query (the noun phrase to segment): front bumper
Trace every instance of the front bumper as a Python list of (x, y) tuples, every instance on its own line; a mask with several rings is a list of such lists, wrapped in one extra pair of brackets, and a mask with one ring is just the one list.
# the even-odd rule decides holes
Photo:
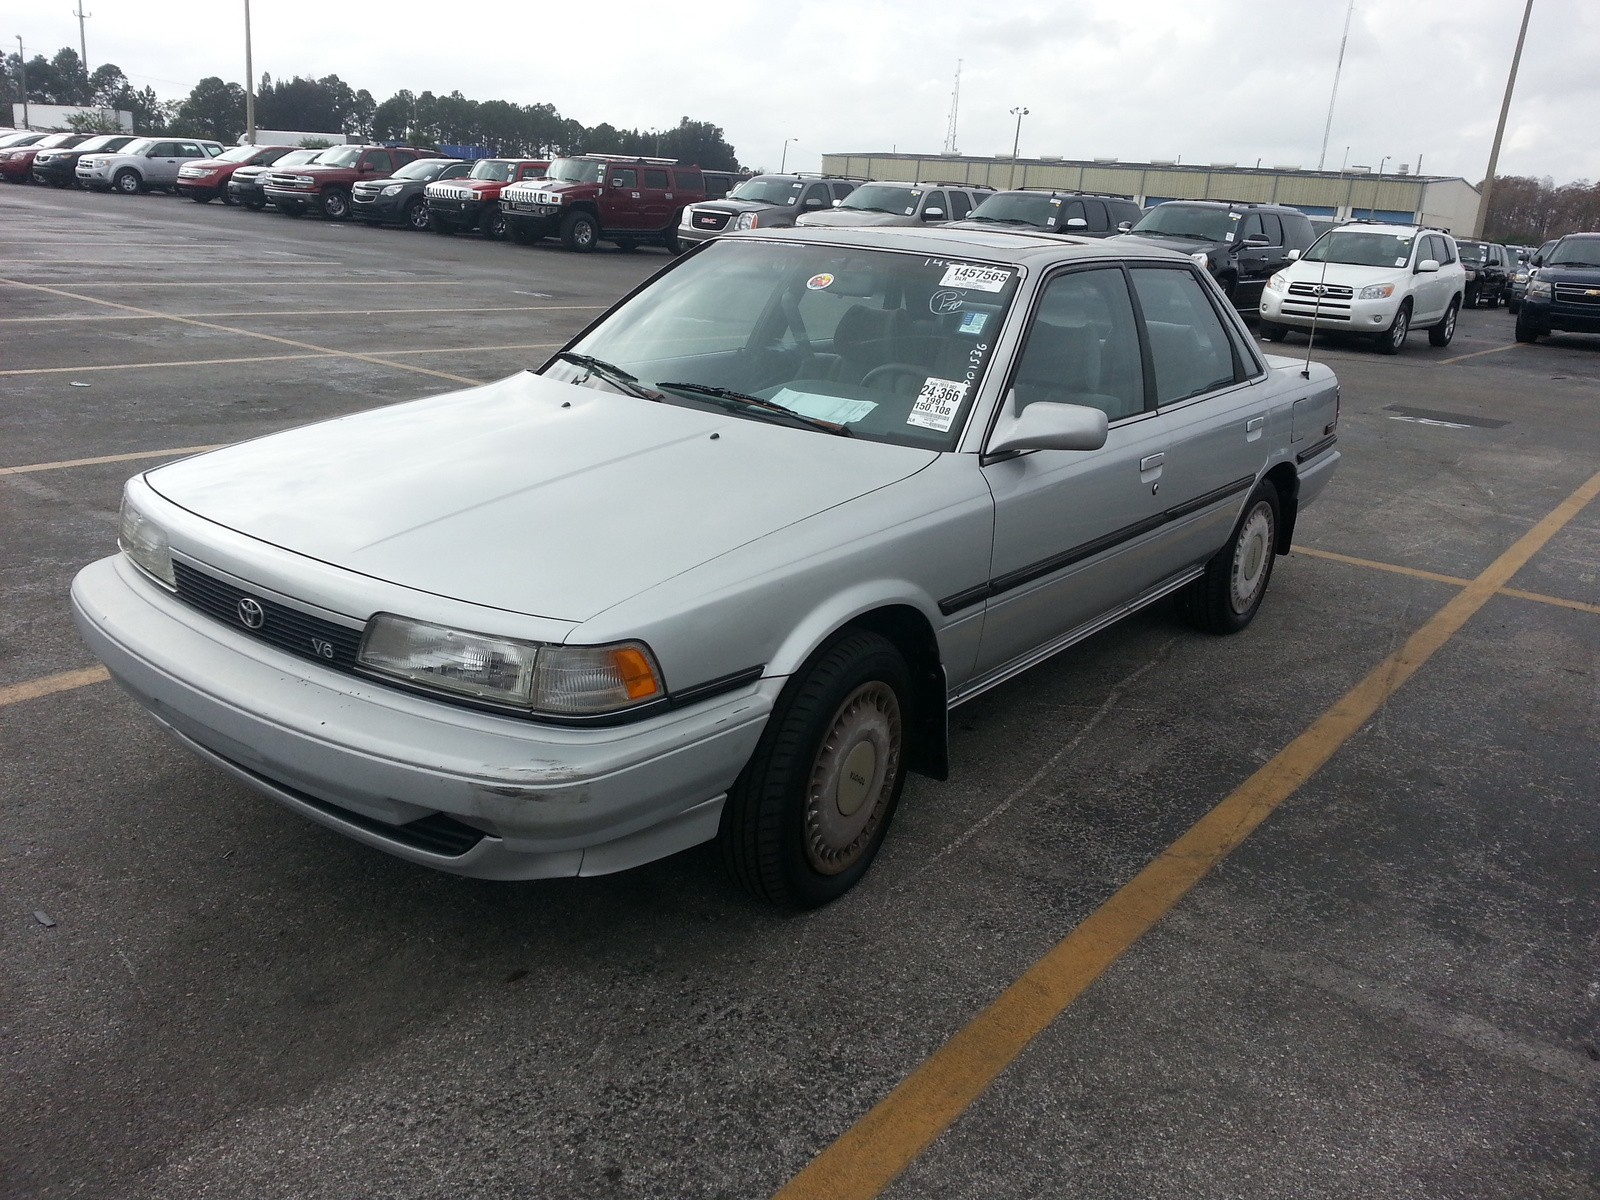
[(518, 228), (544, 236), (553, 236), (559, 229), (562, 212), (561, 206), (520, 202), (511, 202), (500, 200), (500, 207), (508, 223)]
[(499, 208), (499, 201), (442, 199), (429, 196), (426, 201), (430, 215), (450, 224), (463, 227), (472, 227), (481, 223), (486, 213)]
[(1540, 333), (1561, 332), (1600, 333), (1600, 303), (1582, 304), (1523, 296), (1519, 313), (1519, 321), (1523, 321)]
[(185, 197), (204, 196), (214, 198), (223, 194), (225, 189), (223, 184), (215, 183), (206, 183), (193, 180), (179, 179), (174, 185), (176, 191)]
[(80, 163), (75, 169), (75, 176), (79, 183), (91, 187), (109, 187), (111, 183), (110, 168), (104, 167), (89, 168), (84, 166)]
[(399, 195), (391, 196), (378, 195), (370, 196), (353, 190), (351, 198), (351, 213), (354, 218), (372, 221), (396, 222), (404, 219), (404, 212), (401, 206), (405, 197)]
[(53, 185), (72, 184), (75, 179), (75, 163), (71, 160), (49, 161), (42, 164), (35, 160), (31, 169), (32, 177), (36, 182)]
[(265, 199), (279, 208), (316, 207), (320, 201), (320, 194), (313, 190), (292, 189), (265, 185), (262, 189)]
[(1310, 329), (1314, 320), (1318, 329), (1373, 334), (1383, 333), (1392, 323), (1404, 296), (1399, 291), (1389, 297), (1377, 300), (1341, 299), (1324, 299), (1319, 306), (1315, 298), (1276, 292), (1269, 288), (1263, 291), (1259, 309), (1260, 318), (1272, 323), (1295, 328)]
[[(321, 667), (231, 630), (167, 594), (119, 555), (91, 564), (78, 574), (71, 589), (75, 619), (85, 640), (121, 685), (186, 744), (248, 785), (325, 826), (414, 863), (477, 878), (522, 879), (610, 873), (670, 854), (715, 836), (725, 795), (755, 747), (783, 680), (771, 678), (659, 717), (604, 729), (552, 726), (451, 705)], [(445, 853), (414, 832), (443, 820), (466, 849)]]

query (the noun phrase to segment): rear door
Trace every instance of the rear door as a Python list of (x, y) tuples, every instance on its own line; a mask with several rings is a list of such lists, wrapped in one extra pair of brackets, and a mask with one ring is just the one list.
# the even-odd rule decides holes
[(639, 169), (640, 227), (653, 230), (666, 228), (669, 222), (673, 223), (676, 211), (671, 198), (674, 194), (670, 173), (663, 167), (645, 167)]

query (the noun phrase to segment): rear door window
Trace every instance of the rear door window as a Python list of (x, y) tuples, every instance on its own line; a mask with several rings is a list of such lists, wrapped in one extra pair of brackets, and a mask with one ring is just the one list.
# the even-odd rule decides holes
[(388, 150), (374, 150), (367, 153), (364, 158), (364, 164), (378, 174), (385, 175), (391, 173), (391, 159)]
[(1107, 230), (1109, 226), (1106, 207), (1103, 201), (1096, 199), (1087, 199), (1083, 201), (1085, 217), (1088, 222), (1088, 230), (1098, 232)]
[(646, 169), (643, 173), (643, 187), (666, 191), (670, 186), (669, 174), (664, 170)]
[(1172, 404), (1234, 383), (1236, 376), (1234, 351), (1221, 320), (1198, 279), (1187, 268), (1133, 268), (1134, 287), (1142, 311), (1156, 383), (1158, 405)]
[(1263, 213), (1260, 217), (1264, 232), (1272, 245), (1280, 247), (1283, 243), (1283, 227), (1277, 214)]

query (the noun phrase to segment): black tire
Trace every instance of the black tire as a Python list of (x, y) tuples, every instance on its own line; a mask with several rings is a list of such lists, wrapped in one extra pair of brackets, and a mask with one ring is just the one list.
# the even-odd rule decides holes
[(124, 168), (116, 173), (113, 180), (113, 190), (125, 195), (136, 194), (145, 190), (145, 186), (138, 173), (130, 168)]
[(430, 227), (430, 217), (424, 197), (418, 196), (409, 202), (404, 211), (404, 222), (409, 229), (419, 232), (427, 232)]
[(1384, 333), (1377, 335), (1377, 342), (1380, 352), (1390, 355), (1398, 354), (1404, 346), (1406, 337), (1410, 329), (1411, 308), (1409, 299), (1402, 303), (1388, 329)]
[(1476, 309), (1479, 305), (1480, 301), (1480, 292), (1476, 287), (1468, 286), (1464, 291), (1464, 307)]
[(639, 247), (639, 243), (631, 239), (618, 239), (617, 244), (619, 251), (626, 253), (632, 253), (637, 251)]
[(243, 206), (251, 211), (258, 212), (263, 211), (267, 205), (265, 199), (253, 198), (248, 200), (242, 201)]
[(593, 252), (600, 239), (600, 227), (596, 219), (592, 214), (582, 211), (572, 211), (563, 218), (560, 228), (560, 238), (563, 246), (572, 251), (583, 253)]
[(428, 217), (428, 229), (437, 234), (452, 234), (456, 231), (450, 223), (441, 219), (429, 210)]
[(504, 240), (507, 235), (507, 222), (503, 210), (496, 204), (484, 212), (480, 222), (480, 230), (484, 238), (491, 240)]
[(1203, 575), (1179, 594), (1180, 608), (1185, 619), (1197, 629), (1219, 635), (1237, 633), (1250, 625), (1264, 598), (1273, 569), (1280, 518), (1280, 502), (1276, 486), (1265, 480), (1253, 492), (1228, 543), (1207, 564)]
[(323, 216), (330, 220), (345, 220), (350, 216), (351, 204), (349, 191), (339, 188), (331, 188), (321, 195), (320, 208)]
[(218, 196), (223, 202), (224, 206), (236, 206), (238, 203), (237, 199), (224, 188), (219, 190)]
[(196, 192), (191, 194), (191, 198), (195, 203), (205, 204), (210, 202), (217, 197), (214, 193), (204, 193)]
[(1509, 313), (1515, 315), (1519, 313), (1521, 305), (1518, 300), (1513, 297), (1506, 300), (1506, 306)]
[(717, 837), (723, 860), (732, 877), (756, 898), (781, 907), (814, 908), (842, 896), (864, 876), (882, 843), (903, 788), (907, 760), (906, 731), (915, 727), (911, 678), (903, 657), (887, 639), (869, 631), (847, 630), (818, 650), (784, 690), (753, 755), (729, 793)]
[(1453, 338), (1456, 329), (1458, 316), (1458, 304), (1453, 298), (1444, 317), (1428, 330), (1428, 334), (1430, 345), (1441, 348), (1449, 345)]
[(1515, 325), (1514, 337), (1517, 342), (1531, 344), (1536, 342), (1541, 333), (1528, 318), (1526, 312), (1519, 312), (1518, 318)]
[(508, 237), (515, 243), (521, 245), (531, 245), (542, 240), (542, 236), (529, 231), (522, 223), (508, 221)]
[(1223, 274), (1215, 277), (1217, 283), (1230, 305), (1234, 304), (1234, 300), (1237, 287), (1237, 276), (1230, 274)]
[(1260, 336), (1265, 340), (1271, 342), (1281, 342), (1286, 339), (1288, 332), (1288, 327), (1261, 320), (1258, 325)]

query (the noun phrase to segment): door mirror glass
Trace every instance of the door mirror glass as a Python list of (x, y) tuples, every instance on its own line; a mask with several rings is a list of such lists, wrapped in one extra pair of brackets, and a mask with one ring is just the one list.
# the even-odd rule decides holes
[(1090, 451), (1103, 448), (1108, 436), (1108, 418), (1104, 410), (1085, 406), (1041, 401), (1030, 404), (1018, 411), (1015, 390), (1007, 396), (1004, 413), (997, 424), (987, 448), (989, 455), (1028, 450), (1065, 450)]
[(1065, 224), (1067, 228), (1079, 229), (1088, 228), (1088, 223), (1086, 219), (1081, 217), (1071, 217), (1066, 220)]
[(1441, 265), (1439, 261), (1435, 259), (1430, 258), (1422, 260), (1418, 263), (1415, 269), (1416, 273), (1435, 273), (1439, 271)]

